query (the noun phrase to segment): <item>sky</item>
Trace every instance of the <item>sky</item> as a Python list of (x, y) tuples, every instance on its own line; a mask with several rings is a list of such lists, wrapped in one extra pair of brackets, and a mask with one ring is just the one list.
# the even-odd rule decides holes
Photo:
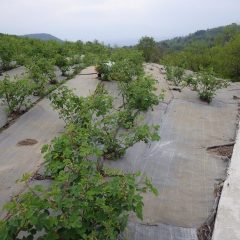
[(136, 43), (143, 36), (151, 36), (158, 40), (168, 39), (177, 36), (183, 36), (198, 30), (221, 26), (233, 23), (240, 23), (240, 0), (0, 0), (0, 32), (19, 35), (34, 33), (48, 33), (65, 40), (76, 40), (91, 41), (96, 39), (107, 44), (127, 45)]

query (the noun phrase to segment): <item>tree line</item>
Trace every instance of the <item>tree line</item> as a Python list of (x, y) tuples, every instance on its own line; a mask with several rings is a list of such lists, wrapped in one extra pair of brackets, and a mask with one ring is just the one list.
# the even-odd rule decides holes
[(136, 46), (139, 49), (143, 51), (146, 62), (153, 62), (177, 66), (197, 72), (203, 68), (207, 69), (211, 67), (218, 77), (227, 78), (237, 81), (240, 79), (240, 26), (236, 24), (232, 24), (227, 26), (208, 30), (197, 31), (197, 32), (186, 37), (174, 38), (175, 39), (160, 42), (156, 42), (152, 37), (143, 37)]

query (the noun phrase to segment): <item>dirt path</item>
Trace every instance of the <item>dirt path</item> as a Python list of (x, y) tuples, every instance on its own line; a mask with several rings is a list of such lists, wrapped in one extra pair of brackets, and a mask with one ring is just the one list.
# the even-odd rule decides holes
[[(58, 118), (58, 114), (51, 108), (49, 100), (44, 99), (38, 103), (28, 112), (23, 115), (11, 126), (0, 134), (0, 208), (13, 196), (19, 193), (22, 188), (21, 184), (16, 184), (15, 181), (20, 178), (24, 173), (33, 172), (38, 169), (39, 165), (43, 162), (41, 151), (42, 146), (47, 143), (58, 134), (63, 131), (64, 125), (63, 121)], [(73, 79), (68, 81), (66, 85), (75, 89), (76, 94), (85, 96), (94, 91), (98, 82), (96, 75), (86, 75), (82, 76), (78, 75)], [(19, 146), (18, 142), (27, 139), (33, 139), (37, 141), (36, 144), (28, 146)], [(89, 67), (81, 72), (86, 74), (94, 72), (94, 67)]]

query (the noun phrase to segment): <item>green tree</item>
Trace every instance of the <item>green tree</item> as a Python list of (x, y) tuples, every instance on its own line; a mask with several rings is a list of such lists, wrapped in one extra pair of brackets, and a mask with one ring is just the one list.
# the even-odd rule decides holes
[(136, 48), (143, 52), (143, 55), (146, 62), (159, 62), (160, 54), (160, 52), (156, 42), (155, 42), (154, 38), (145, 36), (140, 39), (138, 44)]
[(229, 77), (235, 81), (239, 80), (240, 78), (240, 53), (239, 55), (240, 49), (240, 34), (233, 39), (233, 40), (228, 43), (223, 47), (219, 49), (216, 58), (217, 66), (219, 70), (218, 71), (225, 77)]

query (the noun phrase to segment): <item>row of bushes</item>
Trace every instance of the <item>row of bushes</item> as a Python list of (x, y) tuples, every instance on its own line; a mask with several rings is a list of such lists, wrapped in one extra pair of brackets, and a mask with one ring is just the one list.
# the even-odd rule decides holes
[[(62, 75), (66, 78), (71, 78), (83, 68), (92, 64), (95, 64), (106, 55), (109, 55), (109, 48), (97, 42), (90, 42), (84, 43), (79, 41), (74, 43), (70, 42), (42, 41), (7, 35), (0, 35), (0, 72), (7, 70), (20, 65), (26, 67), (26, 72), (23, 77), (19, 77), (11, 80), (7, 75), (2, 82), (0, 80), (0, 99), (7, 104), (7, 111), (11, 114), (19, 114), (27, 110), (31, 105), (31, 96), (36, 95), (41, 97), (46, 95), (58, 86), (59, 82), (55, 74), (57, 66), (61, 71)], [(55, 86), (52, 84), (58, 84)]]
[[(17, 115), (22, 113), (29, 109), (32, 105), (32, 96), (38, 96), (42, 97), (47, 95), (50, 92), (57, 88), (61, 83), (61, 82), (58, 83), (54, 81), (49, 79), (48, 74), (52, 75), (52, 68), (49, 72), (48, 69), (41, 71), (31, 69), (33, 70), (23, 77), (16, 77), (12, 80), (7, 74), (2, 81), (0, 79), (0, 99), (7, 107), (6, 109), (8, 114), (10, 115), (14, 114)], [(69, 77), (70, 78), (72, 77), (80, 71), (80, 67), (77, 67)], [(48, 65), (43, 65), (46, 67)]]
[(12, 200), (5, 208), (9, 213), (5, 221), (0, 222), (0, 238), (4, 240), (13, 239), (86, 239), (97, 240), (117, 239), (127, 226), (129, 212), (135, 212), (138, 218), (142, 218), (143, 199), (141, 193), (150, 191), (157, 195), (157, 191), (153, 186), (148, 178), (144, 177), (139, 173), (130, 173), (126, 174), (119, 170), (106, 167), (103, 161), (117, 160), (124, 156), (127, 149), (136, 143), (142, 141), (146, 143), (159, 140), (159, 126), (142, 124), (137, 120), (141, 111), (146, 111), (159, 103), (162, 97), (155, 94), (155, 80), (140, 74), (137, 78), (131, 78), (119, 81), (119, 89), (121, 93), (123, 105), (116, 109), (113, 105), (113, 97), (105, 89), (101, 82), (93, 94), (87, 97), (78, 97), (72, 91), (63, 86), (59, 88), (50, 95), (52, 106), (59, 112), (59, 116), (66, 122), (65, 132), (60, 136), (54, 139), (51, 144), (43, 146), (43, 150), (45, 162), (45, 177), (52, 180), (50, 186), (45, 187), (41, 185), (33, 186), (29, 184), (30, 175), (25, 175), (22, 180), (27, 184), (28, 188), (27, 192)]
[(52, 64), (57, 66), (61, 69), (64, 74), (71, 65), (82, 63), (84, 57), (84, 64), (89, 65), (96, 64), (97, 60), (110, 53), (110, 49), (97, 41), (84, 43), (80, 41), (74, 42), (70, 42), (44, 41), (33, 39), (2, 34), (0, 37), (0, 65), (3, 71), (8, 70), (16, 65), (31, 65), (31, 63), (36, 61), (36, 59), (44, 59), (48, 61), (48, 65)]
[(229, 83), (229, 81), (224, 79), (219, 79), (215, 77), (216, 74), (214, 73), (213, 68), (206, 69), (200, 68), (200, 71), (196, 73), (186, 74), (185, 70), (184, 69), (180, 67), (167, 66), (165, 67), (166, 71), (166, 76), (167, 80), (171, 81), (176, 86), (184, 87), (188, 86), (189, 87), (193, 89), (191, 90), (197, 91), (201, 100), (210, 103), (213, 99), (216, 94), (216, 90), (227, 87)]

